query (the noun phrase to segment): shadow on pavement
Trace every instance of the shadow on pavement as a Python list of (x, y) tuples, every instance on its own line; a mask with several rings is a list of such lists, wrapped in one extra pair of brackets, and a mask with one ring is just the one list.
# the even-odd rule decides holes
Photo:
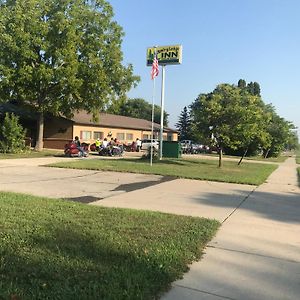
[(137, 182), (126, 184), (122, 184), (117, 187), (111, 191), (122, 191), (129, 192), (145, 188), (159, 184), (169, 181), (175, 180), (178, 178), (171, 176), (164, 176), (159, 180), (153, 181)]
[(101, 198), (92, 196), (80, 196), (80, 197), (64, 198), (63, 199), (65, 200), (77, 202), (84, 203), (88, 204), (89, 203), (97, 201), (104, 199), (105, 198)]
[[(245, 200), (241, 201), (240, 205), (240, 209), (254, 212), (264, 217), (272, 220), (279, 221), (287, 223), (300, 224), (300, 194), (297, 192), (281, 193), (263, 192), (259, 191), (255, 191)], [(198, 197), (194, 197), (192, 200), (197, 203), (204, 205), (220, 207), (228, 207), (234, 209), (237, 207), (231, 202), (226, 202), (222, 199), (229, 196), (225, 194), (223, 198), (221, 193), (210, 193), (208, 194), (202, 194)], [(238, 193), (243, 193), (244, 191), (237, 190)]]

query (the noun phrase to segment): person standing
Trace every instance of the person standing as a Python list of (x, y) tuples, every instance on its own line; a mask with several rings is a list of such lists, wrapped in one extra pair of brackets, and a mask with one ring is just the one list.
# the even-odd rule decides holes
[(76, 147), (79, 151), (81, 154), (80, 156), (82, 157), (86, 156), (85, 155), (84, 151), (82, 147), (78, 136), (75, 136), (75, 138), (74, 142), (76, 146)]
[(138, 137), (136, 140), (136, 152), (139, 152), (141, 148), (142, 144), (140, 139)]

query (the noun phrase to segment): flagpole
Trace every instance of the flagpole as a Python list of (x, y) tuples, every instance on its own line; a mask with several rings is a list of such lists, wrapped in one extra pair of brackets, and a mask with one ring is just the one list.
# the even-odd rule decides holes
[(156, 46), (154, 48), (154, 53), (152, 65), (151, 74), (151, 78), (153, 81), (152, 101), (152, 108), (151, 127), (151, 135), (150, 157), (150, 166), (152, 166), (153, 160), (153, 142), (154, 124), (154, 108), (155, 90), (155, 78), (158, 74), (159, 73), (157, 57), (157, 53)]
[(152, 109), (151, 126), (151, 144), (150, 148), (151, 146), (150, 153), (150, 166), (152, 166), (153, 160), (153, 139), (154, 123), (154, 107), (155, 91), (155, 76), (153, 79), (153, 83), (152, 100)]
[(163, 152), (163, 133), (164, 115), (164, 101), (165, 83), (165, 65), (162, 65), (162, 77), (161, 94), (161, 113), (160, 130), (160, 154), (159, 159), (162, 160)]

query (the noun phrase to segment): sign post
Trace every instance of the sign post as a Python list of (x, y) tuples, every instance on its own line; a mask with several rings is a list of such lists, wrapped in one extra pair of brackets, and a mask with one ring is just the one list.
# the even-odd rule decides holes
[(147, 66), (152, 66), (154, 57), (156, 55), (159, 65), (162, 65), (162, 74), (161, 97), (161, 118), (160, 123), (161, 121), (160, 128), (160, 154), (159, 158), (162, 159), (163, 147), (163, 135), (164, 113), (164, 104), (165, 82), (165, 69), (166, 65), (174, 65), (182, 63), (182, 45), (173, 45), (171, 46), (162, 46), (147, 48), (147, 55), (146, 53), (147, 61)]

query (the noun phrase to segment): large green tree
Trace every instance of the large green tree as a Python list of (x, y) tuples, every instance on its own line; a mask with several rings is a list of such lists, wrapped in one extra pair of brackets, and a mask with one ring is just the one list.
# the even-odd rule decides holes
[(206, 94), (200, 94), (196, 100), (191, 104), (191, 113), (193, 121), (194, 130), (202, 133), (207, 136), (213, 136), (214, 140), (219, 148), (219, 165), (221, 168), (222, 162), (222, 152), (225, 146), (234, 149), (242, 148), (246, 150), (253, 141), (262, 137), (264, 133), (263, 126), (264, 119), (262, 106), (260, 97), (252, 95), (246, 90), (233, 85), (225, 84), (220, 84), (213, 92)]
[(0, 2), (0, 99), (17, 103), (26, 104), (39, 113), (37, 150), (43, 149), (43, 134), (44, 114), (48, 112), (57, 115), (71, 116), (74, 110), (83, 109), (92, 114), (100, 110), (111, 101), (122, 98), (138, 79), (133, 74), (132, 66), (123, 66), (121, 46), (123, 33), (122, 29), (113, 19), (113, 10), (110, 4), (104, 0), (89, 1), (75, 0), (9, 0)]
[[(107, 110), (107, 112), (119, 115), (137, 118), (143, 119), (151, 121), (152, 119), (152, 104), (143, 99), (139, 98), (135, 98), (131, 99), (126, 99), (122, 101), (113, 102)], [(160, 124), (161, 116), (161, 107), (157, 105), (154, 105), (154, 122)], [(168, 118), (169, 114), (164, 110), (164, 126), (168, 126)]]

